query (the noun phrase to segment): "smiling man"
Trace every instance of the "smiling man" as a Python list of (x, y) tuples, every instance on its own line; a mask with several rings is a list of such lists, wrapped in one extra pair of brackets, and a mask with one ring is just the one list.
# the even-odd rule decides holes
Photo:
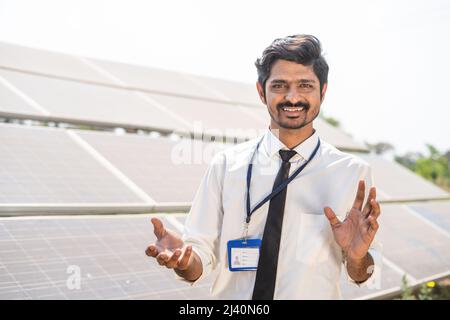
[(340, 151), (320, 138), (312, 123), (319, 114), (327, 88), (328, 65), (322, 55), (320, 41), (312, 35), (297, 35), (275, 40), (256, 62), (258, 74), (257, 91), (270, 116), (270, 124), (266, 133), (257, 138), (222, 151), (215, 156), (202, 180), (193, 202), (182, 236), (165, 228), (159, 219), (152, 218), (157, 242), (147, 247), (146, 254), (157, 259), (160, 265), (173, 268), (177, 275), (195, 285), (217, 268), (217, 276), (211, 290), (214, 298), (267, 300), (274, 299), (336, 299), (341, 297), (339, 285), (342, 265), (346, 269), (349, 279), (359, 285), (374, 277), (374, 260), (369, 251), (378, 228), (377, 219), (380, 213), (369, 165), (357, 157)]

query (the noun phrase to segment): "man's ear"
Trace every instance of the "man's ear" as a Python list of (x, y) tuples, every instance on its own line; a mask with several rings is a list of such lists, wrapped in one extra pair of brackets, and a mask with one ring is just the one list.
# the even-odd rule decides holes
[(327, 90), (327, 83), (324, 83), (322, 88), (321, 97), (321, 101), (322, 103), (325, 97), (325, 94)]
[(266, 101), (263, 88), (259, 81), (256, 82), (256, 87), (260, 98), (262, 102), (262, 103), (266, 105)]

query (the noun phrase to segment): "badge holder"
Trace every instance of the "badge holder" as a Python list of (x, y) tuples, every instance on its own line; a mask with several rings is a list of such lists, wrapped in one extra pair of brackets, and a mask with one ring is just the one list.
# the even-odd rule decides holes
[(244, 223), (244, 237), (240, 239), (232, 240), (228, 241), (227, 245), (228, 251), (228, 262), (229, 270), (233, 272), (240, 271), (252, 271), (257, 270), (258, 263), (261, 244), (261, 239), (248, 239), (248, 223)]

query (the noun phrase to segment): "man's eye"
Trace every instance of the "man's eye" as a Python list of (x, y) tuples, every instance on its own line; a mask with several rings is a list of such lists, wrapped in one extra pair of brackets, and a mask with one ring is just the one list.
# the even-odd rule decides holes
[(309, 88), (309, 89), (314, 87), (310, 84), (304, 83), (303, 83), (299, 85), (301, 86), (299, 87), (304, 88)]
[(279, 89), (283, 87), (283, 85), (281, 84), (276, 84), (272, 85), (272, 88), (277, 89)]

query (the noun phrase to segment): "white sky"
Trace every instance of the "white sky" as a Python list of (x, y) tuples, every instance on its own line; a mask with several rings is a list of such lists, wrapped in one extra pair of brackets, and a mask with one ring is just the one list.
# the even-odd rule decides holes
[(328, 93), (322, 109), (326, 115), (338, 118), (344, 129), (358, 140), (372, 142), (385, 141), (394, 144), (397, 154), (409, 151), (424, 151), (424, 143), (432, 143), (442, 151), (450, 149), (450, 103), (447, 96), (450, 70), (450, 0), (320, 1), (246, 1), (242, 0), (210, 1), (92, 0), (0, 0), (0, 40), (39, 48), (110, 60), (150, 66), (252, 83), (256, 81), (255, 60), (274, 38), (299, 33), (309, 33), (317, 36), (322, 42), (330, 68)]

